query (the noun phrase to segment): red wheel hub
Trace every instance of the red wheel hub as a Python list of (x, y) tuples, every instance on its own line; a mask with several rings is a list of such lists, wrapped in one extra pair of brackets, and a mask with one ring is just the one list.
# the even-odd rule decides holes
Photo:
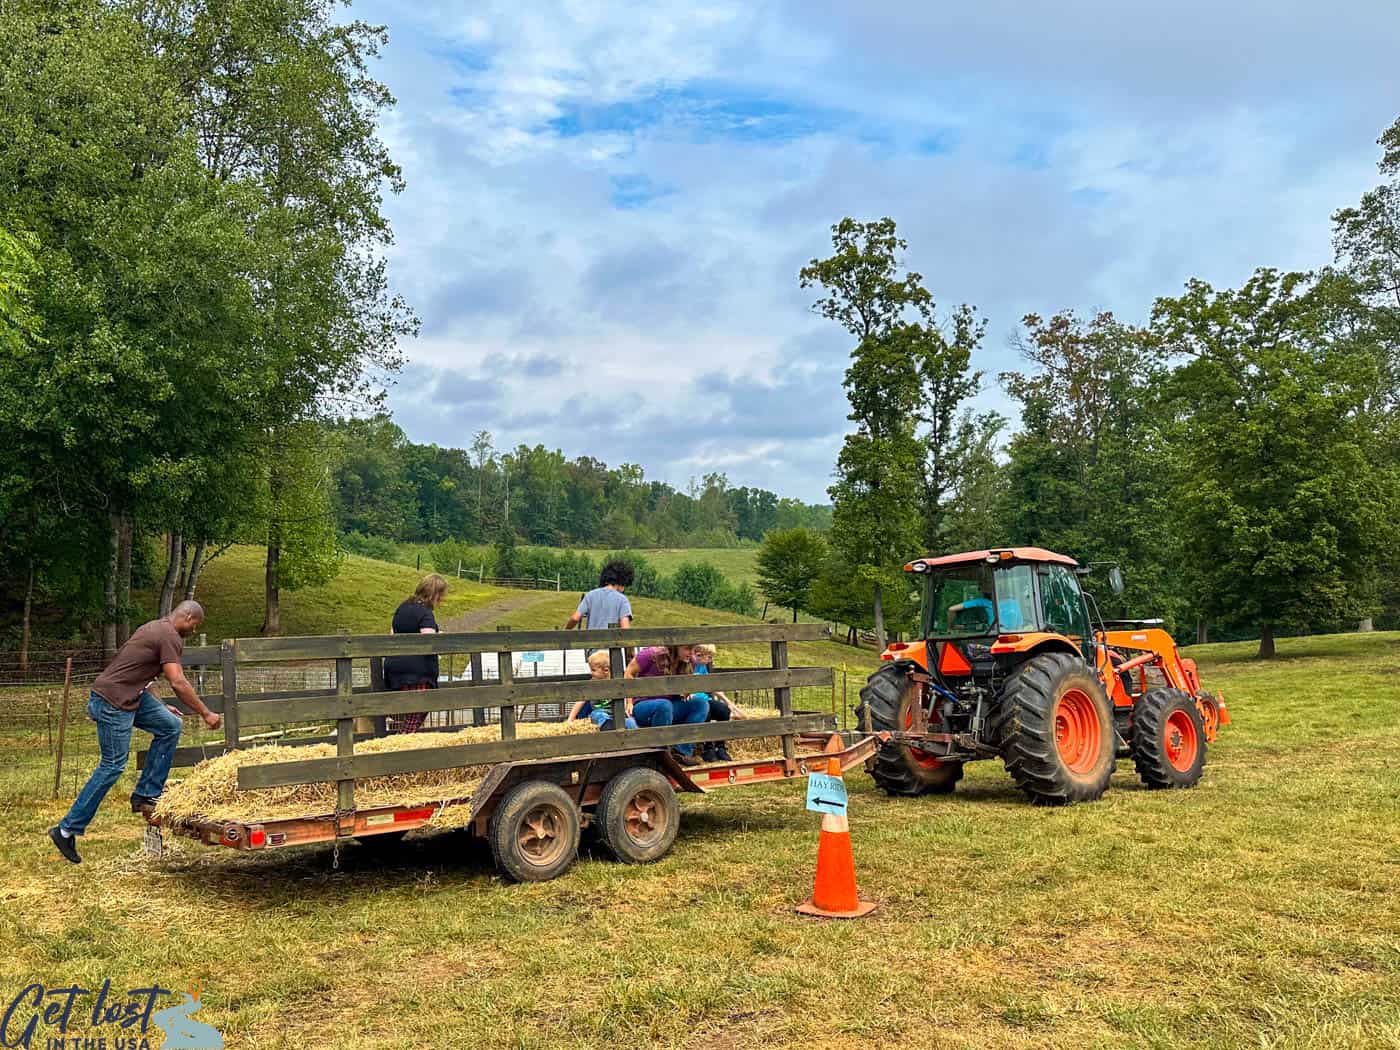
[(1199, 747), (1198, 735), (1195, 724), (1187, 711), (1175, 710), (1168, 715), (1164, 728), (1164, 750), (1168, 761), (1177, 772), (1188, 772), (1192, 767), (1196, 759)]
[(1074, 774), (1083, 775), (1091, 772), (1099, 760), (1102, 741), (1102, 732), (1097, 709), (1090, 696), (1082, 690), (1070, 689), (1061, 696), (1055, 708), (1054, 719), (1055, 738), (1059, 754), (1068, 769)]
[[(936, 768), (942, 764), (941, 760), (915, 747), (906, 746), (903, 751), (920, 766), (930, 769)], [(906, 704), (903, 720), (903, 729), (907, 732), (913, 729), (915, 718), (914, 705), (918, 702), (916, 696), (911, 703)]]

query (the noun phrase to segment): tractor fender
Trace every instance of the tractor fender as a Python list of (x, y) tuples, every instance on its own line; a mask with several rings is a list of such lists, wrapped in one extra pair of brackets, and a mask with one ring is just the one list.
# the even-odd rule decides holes
[(913, 642), (893, 642), (888, 644), (886, 648), (880, 655), (880, 661), (909, 662), (916, 664), (921, 670), (928, 672), (930, 664), (928, 650), (928, 644), (923, 640)]

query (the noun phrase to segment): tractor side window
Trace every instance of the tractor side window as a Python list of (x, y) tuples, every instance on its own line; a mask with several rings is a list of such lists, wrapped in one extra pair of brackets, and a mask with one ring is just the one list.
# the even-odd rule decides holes
[(1089, 634), (1084, 604), (1078, 583), (1072, 572), (1063, 565), (1051, 564), (1042, 579), (1041, 589), (1047, 630), (1055, 631), (1084, 642), (1088, 640)]
[(929, 616), (924, 625), (926, 636), (966, 635), (983, 635), (994, 632), (992, 606), (992, 597), (987, 591), (985, 575), (980, 566), (972, 565), (946, 570), (929, 580), (930, 598), (925, 607)]
[(1035, 604), (1033, 586), (1033, 570), (1031, 566), (1022, 564), (998, 568), (995, 573), (995, 586), (1000, 627), (1001, 631), (1014, 631), (1035, 629), (1034, 614)]

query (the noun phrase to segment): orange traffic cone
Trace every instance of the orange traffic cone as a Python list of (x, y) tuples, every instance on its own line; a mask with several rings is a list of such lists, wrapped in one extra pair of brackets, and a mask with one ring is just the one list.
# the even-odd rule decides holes
[[(844, 814), (823, 813), (813, 895), (795, 909), (798, 913), (815, 917), (856, 918), (871, 914), (878, 905), (874, 902), (860, 900), (858, 896), (848, 819)], [(840, 760), (833, 758), (828, 761), (828, 775), (841, 777)]]

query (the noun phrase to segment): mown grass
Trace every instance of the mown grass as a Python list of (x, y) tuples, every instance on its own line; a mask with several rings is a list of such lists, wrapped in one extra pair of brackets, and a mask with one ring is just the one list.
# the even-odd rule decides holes
[[(423, 574), (410, 567), (349, 555), (335, 578), (327, 584), (281, 592), (282, 634), (287, 635), (327, 634), (346, 627), (353, 633), (387, 633), (394, 608), (411, 594)], [(257, 636), (265, 611), (263, 566), (264, 548), (238, 545), (211, 562), (201, 576), (198, 595), (208, 616), (202, 629), (210, 639)], [(500, 597), (504, 591), (454, 579), (438, 617), (447, 618)], [(154, 594), (137, 594), (147, 614), (157, 606)]]
[[(1207, 684), (1224, 691), (1233, 717), (1194, 792), (1143, 791), (1124, 762), (1104, 802), (1065, 810), (1034, 809), (1015, 793), (996, 764), (977, 765), (953, 797), (898, 800), (883, 797), (862, 773), (847, 778), (861, 890), (882, 908), (863, 922), (825, 924), (799, 918), (791, 910), (809, 891), (817, 828), (793, 784), (686, 799), (682, 834), (670, 856), (650, 867), (626, 867), (589, 855), (557, 882), (522, 887), (499, 882), (481, 848), (456, 833), (422, 839), (383, 861), (362, 848), (312, 849), (245, 857), (184, 844), (160, 863), (137, 853), (138, 827), (112, 799), (83, 843), (88, 862), (74, 869), (56, 858), (43, 835), (65, 804), (0, 801), (7, 829), (0, 880), (0, 988), (6, 1001), (27, 982), (205, 985), (201, 1019), (220, 1028), (229, 1047), (487, 1046), (492, 1047), (699, 1046), (1386, 1047), (1400, 1042), (1400, 634), (1280, 640), (1279, 661), (1249, 660), (1252, 643), (1194, 649)], [(559, 610), (541, 603), (512, 626), (544, 626)], [(9, 763), (43, 763), (44, 752), (17, 754), (7, 745)], [(644, 623), (674, 610), (638, 606)]]

